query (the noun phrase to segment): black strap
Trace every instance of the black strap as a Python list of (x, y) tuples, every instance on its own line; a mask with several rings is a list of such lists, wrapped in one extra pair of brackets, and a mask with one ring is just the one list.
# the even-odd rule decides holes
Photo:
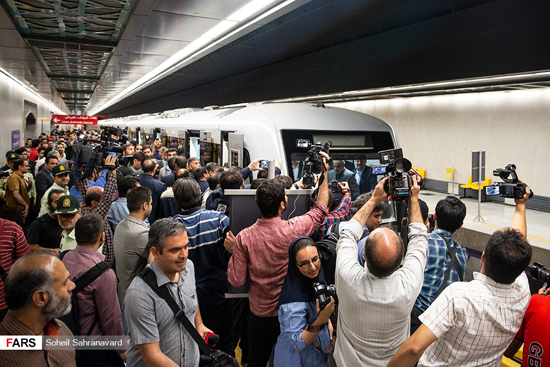
[(102, 261), (97, 264), (85, 273), (75, 280), (75, 287), (71, 294), (74, 296), (79, 292), (110, 268), (110, 267), (106, 262)]
[(7, 278), (7, 273), (5, 271), (0, 264), (0, 277), (5, 284), (6, 276)]
[(435, 298), (437, 298), (445, 288), (451, 273), (453, 267), (456, 269), (459, 276), (460, 281), (463, 281), (463, 277), (462, 270), (459, 263), (458, 259), (456, 256), (456, 246), (451, 247), (445, 237), (441, 233), (437, 233), (444, 241), (446, 245), (448, 251), (447, 251), (450, 257), (450, 262), (445, 274), (443, 281), (437, 293)]
[(146, 267), (137, 275), (144, 280), (147, 285), (160, 297), (164, 299), (172, 310), (175, 316), (183, 325), (187, 331), (197, 344), (198, 344), (199, 348), (203, 354), (208, 355), (212, 353), (212, 348), (206, 343), (192, 324), (186, 316), (184, 311), (179, 306), (170, 293), (166, 284), (158, 288), (156, 275), (150, 268)]

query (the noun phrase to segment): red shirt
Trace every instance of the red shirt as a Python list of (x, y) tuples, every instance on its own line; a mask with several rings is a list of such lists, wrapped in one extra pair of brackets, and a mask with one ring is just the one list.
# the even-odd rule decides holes
[(29, 160), (32, 161), (36, 161), (38, 156), (38, 148), (31, 148), (31, 150), (29, 156)]
[[(26, 241), (23, 231), (19, 225), (14, 222), (2, 219), (0, 219), (0, 265), (6, 273), (8, 273), (15, 261), (31, 252)], [(4, 298), (4, 282), (0, 280), (0, 310), (7, 308)]]
[(514, 339), (524, 342), (523, 353), (522, 367), (535, 366), (546, 366), (550, 361), (550, 296), (541, 295), (537, 294), (532, 296), (521, 326)]
[(298, 237), (311, 235), (324, 221), (329, 209), (323, 204), (316, 202), (311, 210), (304, 215), (287, 220), (283, 220), (279, 217), (270, 219), (259, 219), (256, 223), (240, 232), (236, 238), (236, 244), (228, 266), (228, 277), (229, 283), (236, 287), (242, 286), (249, 274), (249, 295), (250, 309), (258, 317), (270, 317), (277, 316), (277, 304), (282, 285), (287, 272), (288, 262), (288, 251), (291, 241)]

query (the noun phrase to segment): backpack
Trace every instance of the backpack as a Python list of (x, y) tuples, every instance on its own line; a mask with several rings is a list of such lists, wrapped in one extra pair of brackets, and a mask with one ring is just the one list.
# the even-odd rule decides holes
[[(71, 297), (71, 301), (72, 307), (70, 312), (66, 315), (59, 318), (60, 320), (64, 322), (74, 335), (81, 335), (80, 325), (79, 310), (76, 294), (82, 290), (106, 271), (111, 268), (106, 262), (102, 261), (75, 280), (75, 288), (72, 292)], [(89, 336), (97, 324), (98, 318), (97, 313), (89, 330), (85, 335)], [(60, 258), (62, 258), (68, 251), (61, 253)]]
[[(321, 259), (321, 263), (323, 268), (326, 284), (335, 284), (336, 256), (337, 254), (336, 249), (336, 245), (338, 241), (340, 236), (339, 231), (339, 224), (342, 222), (336, 222), (332, 227), (330, 235), (322, 239), (316, 243)], [(368, 230), (364, 230), (362, 235), (360, 239), (361, 240), (368, 236), (369, 232)]]

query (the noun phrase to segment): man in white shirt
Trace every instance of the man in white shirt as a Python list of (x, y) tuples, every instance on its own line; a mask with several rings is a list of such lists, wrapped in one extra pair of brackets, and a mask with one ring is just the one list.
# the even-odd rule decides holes
[(378, 228), (371, 232), (365, 244), (365, 267), (361, 266), (358, 260), (358, 242), (363, 232), (363, 228), (375, 207), (388, 198), (383, 187), (386, 178), (377, 185), (371, 198), (354, 216), (341, 233), (337, 246), (336, 287), (339, 299), (338, 326), (338, 334), (334, 356), (338, 367), (357, 366), (385, 366), (401, 345), (409, 336), (410, 328), (410, 313), (422, 286), (424, 269), (426, 264), (427, 238), (427, 229), (423, 222), (418, 201), (419, 186), (414, 176), (409, 202), (409, 241), (406, 255), (404, 255), (404, 246), (400, 237), (389, 228)]
[(418, 366), (498, 366), (504, 352), (513, 339), (521, 324), (530, 299), (530, 291), (527, 277), (524, 271), (531, 261), (532, 250), (527, 241), (526, 205), (530, 192), (528, 187), (523, 199), (515, 199), (516, 207), (511, 227), (507, 229), (497, 231), (491, 236), (481, 257), (482, 267), (479, 273), (474, 273), (474, 280), (469, 282), (456, 282), (447, 287), (423, 314), (418, 317), (422, 323), (418, 329), (399, 349), (388, 366), (412, 366), (420, 359)]

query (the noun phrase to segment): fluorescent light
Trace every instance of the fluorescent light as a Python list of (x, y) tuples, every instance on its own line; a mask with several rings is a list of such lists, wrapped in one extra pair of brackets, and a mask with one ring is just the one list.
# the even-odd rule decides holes
[(255, 18), (249, 21), (245, 22), (245, 20), (272, 4), (276, 0), (252, 0), (207, 31), (154, 69), (145, 75), (118, 94), (105, 104), (91, 112), (92, 115), (97, 113), (153, 83), (159, 79), (165, 76), (174, 69), (181, 66), (203, 52), (211, 48), (230, 37), (279, 10), (291, 4), (297, 0), (286, 0), (260, 14)]
[(230, 15), (225, 19), (240, 22), (244, 20), (253, 15), (270, 4), (274, 2), (273, 0), (253, 0), (248, 3)]
[(61, 110), (50, 101), (47, 100), (42, 96), (22, 82), (4, 69), (0, 67), (0, 72), (7, 76), (9, 78), (14, 82), (20, 87), (22, 87), (27, 91), (31, 93), (40, 99), (54, 110), (60, 114), (66, 115), (66, 113)]

